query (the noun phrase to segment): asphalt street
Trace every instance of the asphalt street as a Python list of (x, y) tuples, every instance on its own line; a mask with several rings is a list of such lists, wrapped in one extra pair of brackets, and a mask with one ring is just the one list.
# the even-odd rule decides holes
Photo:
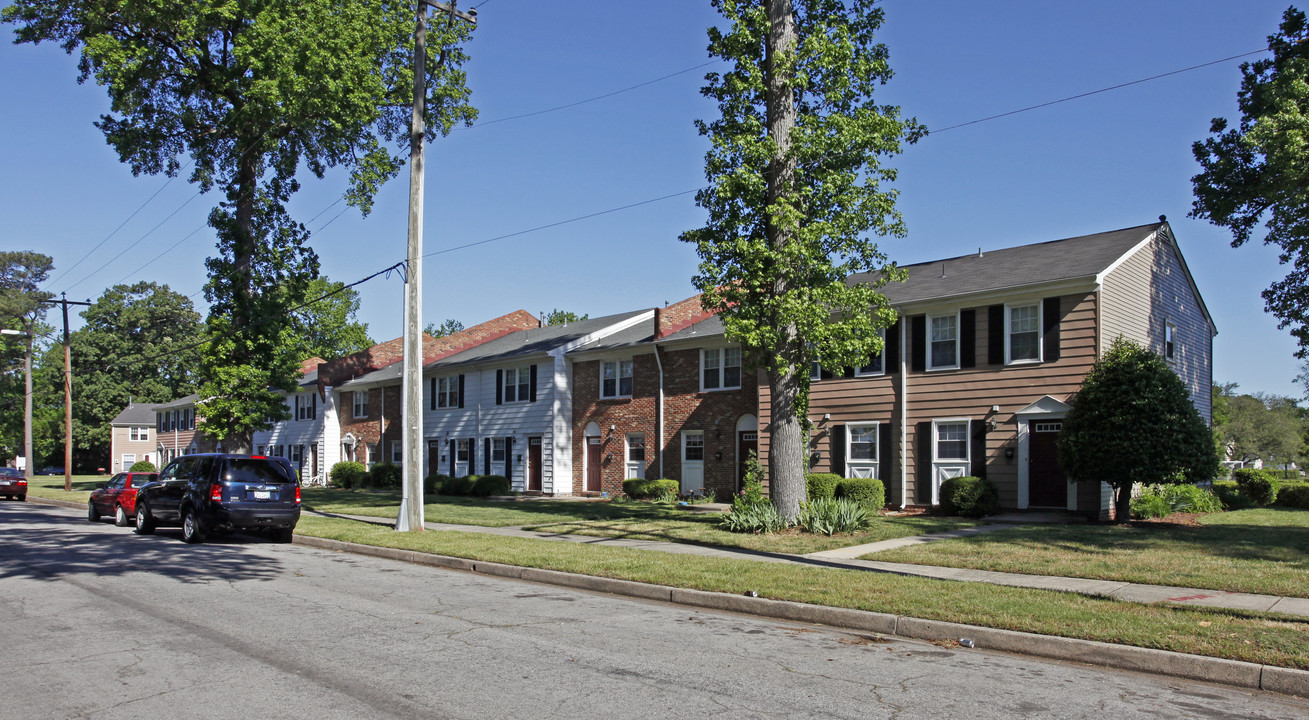
[(175, 529), (144, 538), (106, 522), (91, 524), (74, 510), (0, 501), (0, 662), (4, 669), (0, 718), (421, 718), (685, 718), (723, 715), (735, 718), (1306, 718), (1309, 700), (983, 651), (897, 640), (595, 594), (241, 537), (188, 547)]

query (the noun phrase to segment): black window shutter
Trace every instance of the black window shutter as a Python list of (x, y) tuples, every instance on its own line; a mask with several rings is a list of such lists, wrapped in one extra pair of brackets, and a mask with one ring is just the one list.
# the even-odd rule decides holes
[(899, 371), (900, 358), (900, 321), (895, 322), (886, 330), (884, 360), (884, 372), (890, 373)]
[(497, 369), (496, 374), (496, 396), (495, 405), (503, 405), (503, 395), (504, 369)]
[(932, 498), (932, 460), (933, 452), (932, 423), (927, 421), (916, 423), (915, 442), (915, 502), (921, 505), (930, 505)]
[(509, 436), (505, 438), (505, 477), (509, 479), (512, 484), (513, 474), (513, 437)]
[(1043, 299), (1043, 358), (1045, 362), (1052, 362), (1060, 359), (1060, 297), (1053, 297)]
[(971, 368), (976, 366), (976, 346), (975, 309), (966, 309), (960, 311), (960, 335), (959, 340), (960, 368)]
[(1004, 305), (991, 305), (988, 309), (988, 365), (1003, 365), (1005, 359), (1004, 354), (1004, 315), (1005, 309)]
[(311, 419), (316, 419), (317, 415), (317, 394), (316, 392), (311, 395)]
[(842, 477), (846, 476), (846, 456), (845, 452), (846, 440), (846, 424), (837, 424), (832, 427), (830, 435), (830, 451), (831, 455), (830, 472)]
[(438, 379), (434, 377), (430, 379), (430, 406), (432, 410), (436, 410), (438, 406), (437, 392), (438, 390)]
[(471, 475), (476, 473), (476, 445), (475, 438), (470, 438), (467, 440), (468, 446), (468, 451), (469, 455), (468, 460), (468, 466), (469, 474)]
[(449, 476), (454, 478), (455, 474), (456, 445), (456, 441), (452, 439), (448, 441), (449, 449)]
[(531, 402), (537, 402), (537, 364), (530, 365), (530, 386), (529, 390), (530, 394), (529, 398)]
[(926, 329), (926, 316), (920, 315), (910, 318), (910, 326), (908, 355), (910, 359), (910, 370), (914, 372), (924, 372), (926, 367), (925, 347)]
[(888, 422), (878, 424), (878, 440), (877, 455), (879, 463), (879, 478), (883, 483), (888, 504), (892, 497), (898, 497), (898, 493), (892, 493), (892, 478), (894, 465), (893, 460), (895, 456), (891, 448), (892, 442), (892, 425)]
[(971, 462), (970, 475), (984, 479), (987, 477), (986, 439), (988, 424), (986, 420), (971, 420), (971, 445), (970, 450)]
[(490, 474), (491, 470), (492, 442), (491, 438), (484, 438), (484, 474)]
[(842, 377), (847, 378), (852, 378), (855, 376), (856, 368), (852, 367), (843, 367)]
[(465, 374), (459, 374), (458, 379), (458, 408), (465, 408)]

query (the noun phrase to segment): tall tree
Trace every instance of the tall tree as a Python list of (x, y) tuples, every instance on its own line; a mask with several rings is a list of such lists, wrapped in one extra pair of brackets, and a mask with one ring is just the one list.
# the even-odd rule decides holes
[(578, 322), (589, 318), (589, 314), (579, 314), (569, 311), (556, 308), (546, 314), (544, 321), (544, 325), (548, 326), (555, 325), (563, 325)]
[(438, 325), (434, 322), (429, 322), (425, 328), (425, 333), (434, 338), (441, 338), (464, 330), (465, 328), (462, 322), (455, 319), (447, 319)]
[[(898, 107), (875, 104), (873, 91), (891, 77), (887, 49), (874, 40), (884, 16), (871, 0), (713, 0), (729, 27), (709, 29), (709, 53), (732, 63), (730, 71), (709, 74), (702, 93), (718, 102), (720, 117), (711, 123), (696, 121), (700, 133), (712, 139), (705, 166), (710, 186), (697, 194), (697, 203), (709, 212), (706, 226), (681, 236), (696, 245), (701, 261), (694, 283), (703, 293), (704, 308), (720, 312), (728, 339), (741, 345), (748, 361), (766, 370), (772, 401), (769, 459), (770, 496), (784, 518), (797, 517), (804, 494), (808, 369), (814, 360), (831, 367), (861, 365), (882, 348), (878, 331), (894, 322), (894, 312), (876, 288), (901, 276), (869, 235), (904, 236), (906, 226), (895, 208), (896, 192), (888, 187), (897, 173), (882, 163), (924, 132), (914, 120), (902, 118)], [(849, 275), (879, 270), (874, 283), (846, 284)]]
[[(348, 200), (366, 213), (378, 188), (401, 168), (409, 146), (414, 6), (382, 0), (189, 0), (162, 3), (137, 0), (18, 0), (2, 10), (3, 21), (15, 24), (18, 42), (58, 41), (67, 52), (80, 51), (80, 82), (92, 77), (107, 89), (112, 110), (96, 124), (134, 173), (177, 175), (183, 168), (183, 155), (191, 157), (190, 179), (204, 191), (218, 187), (224, 197), (208, 218), (217, 235), (218, 255), (207, 260), (210, 343), (201, 365), (204, 430), (233, 448), (249, 447), (252, 432), (286, 415), (279, 391), (292, 391), (301, 357), (287, 313), (317, 273), (318, 263), (304, 226), (292, 219), (285, 205), (298, 188), (302, 167), (320, 178), (333, 166), (349, 170)], [(470, 26), (443, 14), (428, 31), (427, 140), (475, 118), (462, 68)]]
[(1195, 408), (1184, 383), (1159, 355), (1119, 336), (1089, 372), (1074, 397), (1058, 437), (1058, 462), (1076, 482), (1108, 483), (1115, 492), (1116, 520), (1128, 522), (1133, 484), (1195, 482), (1212, 479), (1218, 471), (1218, 460), (1210, 430)]
[(307, 284), (303, 301), (291, 313), (292, 331), (301, 346), (297, 354), (302, 359), (316, 357), (329, 360), (366, 349), (374, 344), (368, 335), (367, 324), (358, 322), (356, 316), (360, 303), (358, 292), (342, 283), (319, 277)]
[[(26, 415), (35, 408), (28, 409), (32, 399), (27, 390), (31, 380), (34, 346), (38, 344), (40, 335), (49, 329), (42, 323), (51, 294), (39, 289), (54, 267), (52, 258), (44, 254), (28, 251), (0, 251), (0, 328), (19, 331), (23, 337), (5, 336), (0, 345), (0, 359), (3, 363), (4, 402), (0, 402), (0, 444), (6, 448), (3, 454), (16, 454), (26, 443)], [(25, 459), (31, 469), (33, 460), (29, 453)]]
[(1281, 328), (1289, 327), (1300, 345), (1296, 355), (1304, 359), (1309, 351), (1309, 41), (1309, 28), (1305, 13), (1292, 7), (1285, 12), (1278, 32), (1268, 38), (1273, 57), (1241, 65), (1242, 82), (1237, 99), (1241, 117), (1238, 128), (1229, 128), (1226, 118), (1215, 118), (1211, 126), (1211, 137), (1195, 143), (1192, 150), (1203, 171), (1192, 178), (1195, 198), (1190, 216), (1205, 219), (1232, 231), (1234, 248), (1252, 239), (1261, 223), (1266, 229), (1263, 242), (1280, 246), (1280, 263), (1292, 265), (1289, 273), (1262, 292), (1267, 310), (1279, 318)]

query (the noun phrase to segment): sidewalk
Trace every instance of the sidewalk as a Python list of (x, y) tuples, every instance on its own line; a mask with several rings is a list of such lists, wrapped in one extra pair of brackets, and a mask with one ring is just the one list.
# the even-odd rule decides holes
[[(1309, 619), (1309, 599), (1112, 581), (1024, 574), (861, 560), (859, 556), (899, 547), (973, 535), (1011, 528), (1012, 524), (992, 524), (928, 535), (902, 538), (802, 555), (796, 555), (658, 541), (597, 537), (525, 530), (522, 526), (496, 527), (430, 523), (425, 528), (434, 531), (453, 531), (638, 549), (659, 552), (851, 569), (951, 580), (1071, 592), (1141, 603), (1166, 602), (1189, 605), (1280, 613)], [(386, 518), (325, 513), (305, 510), (308, 514), (348, 519), (391, 527), (395, 522)]]

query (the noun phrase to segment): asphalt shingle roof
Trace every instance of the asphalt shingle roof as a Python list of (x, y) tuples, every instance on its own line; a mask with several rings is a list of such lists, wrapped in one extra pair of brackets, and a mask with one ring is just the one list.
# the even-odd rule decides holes
[(155, 409), (161, 405), (157, 403), (132, 403), (111, 420), (111, 426), (144, 426), (155, 425)]

